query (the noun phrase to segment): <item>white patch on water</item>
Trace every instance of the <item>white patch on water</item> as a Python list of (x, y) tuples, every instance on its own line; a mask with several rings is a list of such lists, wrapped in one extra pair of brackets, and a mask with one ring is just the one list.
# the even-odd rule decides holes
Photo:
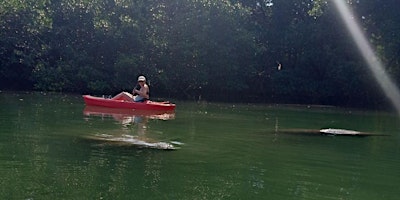
[(184, 145), (184, 143), (176, 141), (170, 141), (171, 144), (178, 145)]
[(321, 129), (320, 132), (322, 133), (338, 135), (358, 135), (362, 133), (358, 131), (357, 131), (342, 129), (335, 129), (329, 128), (327, 129)]

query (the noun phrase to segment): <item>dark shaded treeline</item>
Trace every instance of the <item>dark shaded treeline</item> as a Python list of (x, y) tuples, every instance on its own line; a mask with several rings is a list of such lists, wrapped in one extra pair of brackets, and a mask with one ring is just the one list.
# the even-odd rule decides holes
[[(203, 99), (223, 101), (237, 101), (326, 104), (352, 106), (370, 106), (382, 104), (385, 99), (355, 47), (330, 1), (322, 0), (282, 1), (260, 0), (81, 0), (40, 0), (29, 2), (19, 0), (3, 1), (0, 7), (0, 79), (1, 89), (39, 90), (99, 94), (115, 94), (122, 90), (131, 90), (138, 75), (143, 74), (150, 80), (152, 95), (188, 99)], [(399, 5), (396, 0), (363, 2), (349, 1), (356, 18), (360, 22), (377, 53), (396, 82), (400, 84), (400, 24)]]

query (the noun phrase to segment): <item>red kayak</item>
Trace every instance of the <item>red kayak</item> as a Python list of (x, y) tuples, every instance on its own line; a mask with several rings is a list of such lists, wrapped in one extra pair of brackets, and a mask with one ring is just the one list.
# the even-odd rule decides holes
[(151, 110), (174, 110), (176, 106), (177, 105), (167, 102), (156, 102), (148, 100), (144, 102), (136, 102), (123, 100), (109, 99), (100, 97), (96, 97), (88, 95), (83, 95), (84, 100), (86, 105), (91, 106), (99, 106), (113, 108), (123, 108), (130, 109)]

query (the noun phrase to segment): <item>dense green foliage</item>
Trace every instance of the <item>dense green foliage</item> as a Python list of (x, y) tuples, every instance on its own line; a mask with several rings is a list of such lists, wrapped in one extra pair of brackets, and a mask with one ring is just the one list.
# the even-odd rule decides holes
[[(373, 79), (329, 0), (274, 1), (269, 0), (65, 0), (0, 0), (0, 89), (28, 89), (82, 93), (115, 94), (122, 90), (130, 90), (134, 87), (137, 75), (144, 74), (150, 79), (152, 95), (180, 98), (200, 98), (214, 100), (232, 100), (287, 103), (306, 103), (361, 106), (381, 103), (384, 98)], [(397, 83), (400, 83), (400, 18), (398, 14), (399, 6), (397, 0), (380, 1), (348, 1), (376, 51)], [(279, 64), (283, 70), (277, 70)]]

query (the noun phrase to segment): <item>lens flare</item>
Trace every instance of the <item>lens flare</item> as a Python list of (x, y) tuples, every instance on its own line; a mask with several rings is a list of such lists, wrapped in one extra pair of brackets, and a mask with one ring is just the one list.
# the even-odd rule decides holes
[(335, 0), (333, 1), (340, 15), (358, 48), (364, 59), (368, 65), (376, 80), (386, 95), (390, 100), (396, 109), (398, 114), (400, 115), (400, 94), (399, 90), (395, 84), (390, 78), (386, 72), (383, 65), (377, 57), (365, 36), (361, 30), (360, 26), (354, 18), (352, 13), (344, 0)]

